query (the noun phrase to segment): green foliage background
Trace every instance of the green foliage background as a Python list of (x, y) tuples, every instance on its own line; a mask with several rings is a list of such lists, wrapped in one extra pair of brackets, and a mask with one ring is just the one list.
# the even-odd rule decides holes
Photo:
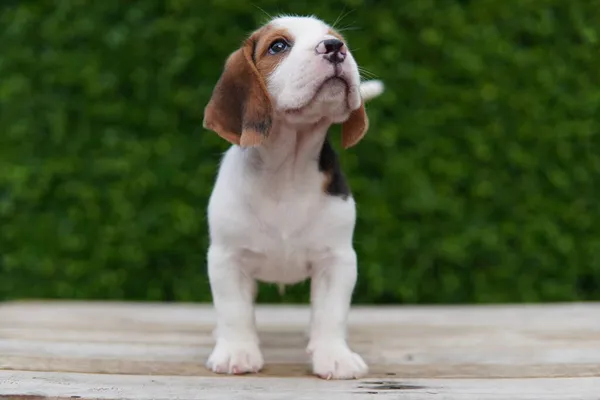
[[(596, 0), (440, 0), (295, 2), (224, 0), (90, 0), (32, 1), (3, 1), (0, 11), (0, 298), (71, 298), (200, 301), (211, 300), (204, 266), (207, 241), (205, 209), (220, 157), (228, 144), (201, 127), (203, 108), (228, 56), (248, 33), (265, 21), (265, 13), (315, 14), (330, 23), (347, 12), (339, 26), (353, 28), (344, 32), (360, 64), (386, 82), (387, 92), (369, 105), (371, 131), (358, 147), (340, 154), (360, 207), (355, 242), (361, 266), (355, 302), (474, 302), (600, 300), (600, 2)], [(299, 285), (280, 298), (275, 287), (262, 287), (261, 301), (306, 301), (308, 285)]]

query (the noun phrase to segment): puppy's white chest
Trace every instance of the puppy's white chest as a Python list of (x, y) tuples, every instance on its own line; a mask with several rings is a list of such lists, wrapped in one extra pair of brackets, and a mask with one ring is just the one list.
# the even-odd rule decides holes
[(310, 274), (310, 261), (308, 257), (308, 252), (306, 248), (296, 246), (290, 241), (283, 238), (270, 241), (263, 252), (246, 251), (243, 263), (243, 268), (254, 278), (260, 281), (273, 283), (292, 284), (299, 282), (308, 278)]
[(259, 229), (251, 229), (245, 233), (247, 238), (244, 264), (247, 269), (256, 279), (267, 282), (291, 284), (306, 279), (310, 273), (310, 253), (318, 250), (315, 245), (314, 238), (319, 235), (319, 225), (314, 223), (319, 218), (318, 199), (296, 193), (290, 196), (284, 196), (279, 201), (266, 198), (249, 205), (250, 215), (254, 215), (259, 223)]
[(323, 193), (324, 178), (317, 167), (291, 171), (276, 169), (254, 174), (252, 165), (237, 148), (233, 148), (225, 155), (209, 205), (209, 223), (211, 231), (211, 246), (221, 247), (249, 276), (261, 281), (288, 284), (299, 282), (309, 277), (314, 261), (326, 257), (330, 249), (350, 245), (355, 214), (353, 199), (343, 199)]

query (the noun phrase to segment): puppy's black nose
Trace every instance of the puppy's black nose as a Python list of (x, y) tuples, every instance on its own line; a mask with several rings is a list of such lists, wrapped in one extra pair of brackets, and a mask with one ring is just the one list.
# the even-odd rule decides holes
[(328, 39), (323, 41), (324, 46), (326, 50), (326, 53), (339, 52), (345, 44), (343, 42), (337, 39)]
[(337, 64), (343, 62), (346, 56), (346, 50), (344, 44), (345, 43), (338, 39), (326, 39), (321, 42), (317, 45), (316, 50), (317, 54), (322, 54), (330, 63)]

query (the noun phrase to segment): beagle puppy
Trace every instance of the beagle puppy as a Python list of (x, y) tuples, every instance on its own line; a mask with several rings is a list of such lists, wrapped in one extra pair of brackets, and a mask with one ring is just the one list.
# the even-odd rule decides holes
[(256, 280), (288, 286), (311, 277), (311, 308), (310, 337), (307, 351), (311, 355), (314, 374), (325, 379), (353, 379), (365, 375), (368, 369), (363, 359), (349, 348), (346, 339), (346, 321), (357, 276), (357, 257), (352, 243), (356, 216), (355, 203), (327, 135), (331, 124), (341, 124), (342, 146), (348, 148), (358, 143), (367, 131), (368, 123), (364, 102), (381, 94), (384, 86), (380, 81), (360, 82), (359, 69), (343, 37), (324, 22), (313, 17), (277, 17), (252, 34), (228, 59), (205, 110), (203, 126), (233, 144), (223, 156), (208, 206), (208, 218), (210, 242), (207, 257), (208, 273), (217, 320), (215, 334), (216, 344), (206, 366), (215, 373), (236, 374), (258, 372), (264, 364), (256, 328), (253, 305), (257, 290)]

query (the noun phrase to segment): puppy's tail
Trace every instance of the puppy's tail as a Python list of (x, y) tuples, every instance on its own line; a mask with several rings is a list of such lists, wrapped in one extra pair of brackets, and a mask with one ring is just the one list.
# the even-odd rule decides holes
[(383, 93), (385, 88), (383, 82), (379, 80), (369, 80), (361, 83), (359, 89), (362, 97), (365, 102), (377, 97)]

